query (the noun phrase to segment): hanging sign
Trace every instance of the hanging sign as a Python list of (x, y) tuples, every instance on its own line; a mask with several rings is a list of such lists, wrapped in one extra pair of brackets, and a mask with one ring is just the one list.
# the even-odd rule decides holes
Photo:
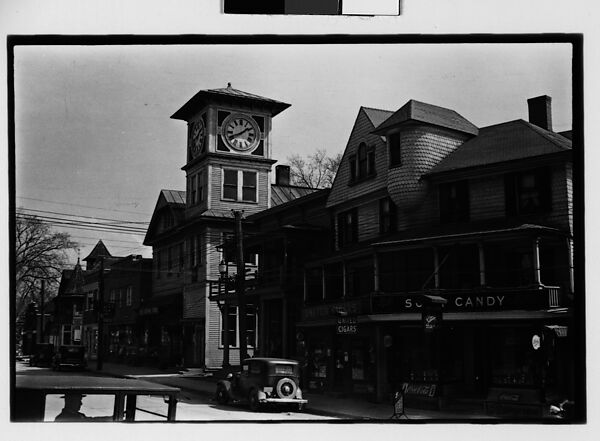
[(532, 340), (532, 346), (534, 350), (538, 350), (540, 348), (541, 344), (541, 340), (539, 335), (533, 335)]
[(441, 327), (442, 319), (442, 315), (441, 311), (424, 311), (422, 314), (422, 319), (423, 327), (425, 332), (433, 332), (437, 330)]

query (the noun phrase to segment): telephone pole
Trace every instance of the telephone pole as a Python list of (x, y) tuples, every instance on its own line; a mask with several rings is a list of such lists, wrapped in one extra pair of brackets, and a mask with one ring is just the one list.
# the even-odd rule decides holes
[(103, 366), (103, 327), (104, 311), (103, 313), (104, 305), (104, 256), (100, 256), (100, 263), (99, 275), (98, 288), (98, 326), (97, 349), (97, 370), (102, 370)]
[(233, 211), (235, 222), (236, 259), (237, 272), (236, 279), (236, 291), (238, 307), (238, 324), (240, 340), (239, 346), (240, 354), (240, 362), (244, 359), (248, 357), (247, 348), (247, 341), (246, 337), (247, 333), (246, 322), (246, 305), (244, 289), (245, 291), (245, 263), (243, 245), (242, 220), (242, 211), (236, 210)]
[(41, 324), (38, 339), (39, 337), (39, 343), (44, 343), (44, 328), (45, 322), (44, 318), (45, 314), (44, 308), (45, 310), (45, 280), (41, 280), (40, 303), (40, 316), (41, 320), (40, 322)]

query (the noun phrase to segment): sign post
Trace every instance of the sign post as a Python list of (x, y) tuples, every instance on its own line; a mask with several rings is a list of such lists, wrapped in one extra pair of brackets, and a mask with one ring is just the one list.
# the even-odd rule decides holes
[(393, 404), (394, 412), (390, 419), (400, 419), (403, 415), (407, 419), (409, 418), (405, 412), (404, 401), (404, 394), (402, 390), (395, 392), (393, 396)]

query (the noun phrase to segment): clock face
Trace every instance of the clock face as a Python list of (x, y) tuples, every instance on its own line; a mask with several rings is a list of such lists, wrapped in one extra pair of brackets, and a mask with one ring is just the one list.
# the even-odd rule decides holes
[(190, 146), (189, 145), (191, 156), (193, 157), (197, 156), (203, 149), (205, 136), (205, 128), (203, 120), (200, 119), (191, 123), (191, 131), (189, 140)]
[(226, 145), (237, 151), (248, 151), (254, 149), (258, 144), (260, 140), (260, 132), (257, 123), (251, 118), (247, 116), (239, 114), (231, 114), (224, 122), (222, 128), (222, 138)]

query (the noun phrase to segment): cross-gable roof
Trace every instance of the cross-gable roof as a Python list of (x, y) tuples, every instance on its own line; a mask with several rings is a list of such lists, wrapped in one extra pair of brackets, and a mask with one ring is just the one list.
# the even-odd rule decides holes
[(567, 151), (572, 150), (572, 142), (563, 136), (546, 130), (523, 120), (517, 120), (490, 126), (480, 129), (479, 135), (467, 141), (429, 171), (429, 175), (455, 170), (492, 164)]
[(383, 135), (388, 129), (410, 121), (425, 123), (466, 133), (473, 135), (477, 135), (478, 131), (477, 127), (469, 121), (453, 110), (414, 100), (410, 100), (382, 123), (373, 131), (374, 134)]
[(97, 259), (100, 257), (112, 257), (111, 253), (108, 250), (102, 241), (103, 240), (99, 240), (98, 242), (90, 253), (87, 257), (82, 260), (87, 261), (92, 261)]

